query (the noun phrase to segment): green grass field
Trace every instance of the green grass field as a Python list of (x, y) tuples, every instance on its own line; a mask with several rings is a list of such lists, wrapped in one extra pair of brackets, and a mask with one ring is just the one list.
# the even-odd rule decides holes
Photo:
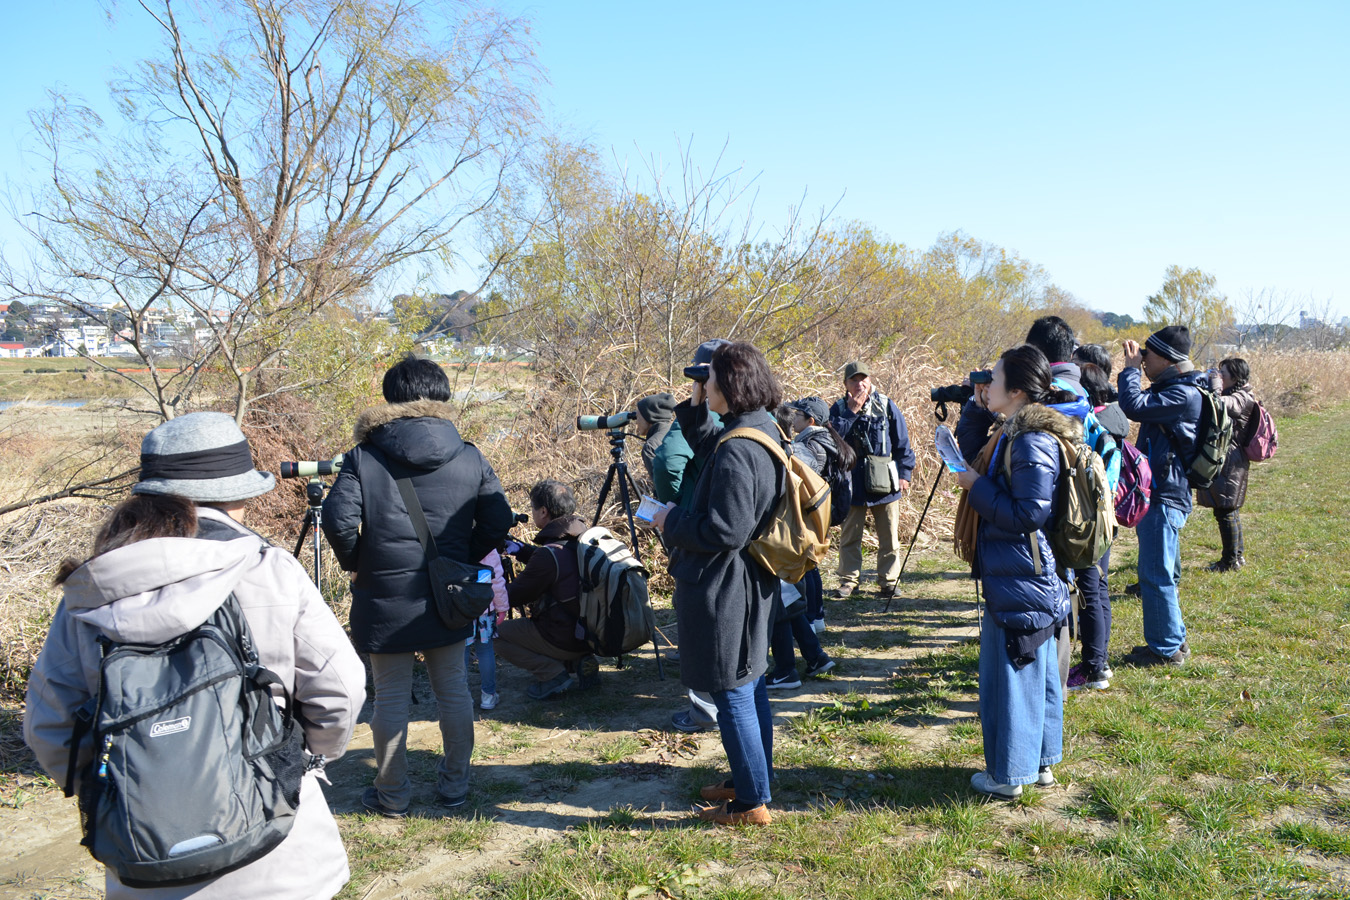
[[(1184, 670), (1134, 670), (1118, 662), (1112, 690), (1071, 695), (1066, 702), (1066, 755), (1056, 788), (1029, 789), (1016, 804), (981, 799), (968, 789), (969, 775), (982, 766), (980, 730), (970, 716), (938, 725), (934, 717), (975, 700), (977, 645), (968, 642), (918, 658), (892, 679), (887, 696), (844, 696), (778, 728), (776, 756), (780, 793), (806, 801), (788, 802), (769, 828), (726, 830), (617, 805), (605, 818), (522, 848), (509, 861), (476, 873), (466, 890), (434, 887), (428, 895), (515, 898), (573, 897), (846, 898), (969, 897), (1217, 898), (1350, 896), (1350, 673), (1345, 485), (1350, 479), (1350, 408), (1282, 422), (1282, 446), (1276, 459), (1255, 468), (1245, 518), (1248, 566), (1236, 574), (1212, 575), (1203, 568), (1218, 555), (1218, 535), (1208, 510), (1196, 510), (1183, 533), (1182, 601), (1194, 655)], [(380, 831), (367, 816), (343, 816), (355, 878), (343, 896), (362, 897), (382, 873), (390, 877), (434, 848), (473, 851), (491, 832), (454, 819)], [(1113, 558), (1113, 661), (1141, 641), (1138, 602), (1120, 593), (1131, 578), (1135, 549), (1126, 538)], [(934, 554), (920, 567), (920, 575), (956, 567)], [(625, 748), (606, 746), (598, 759), (621, 759)], [(691, 800), (698, 780), (712, 771), (689, 772)]]

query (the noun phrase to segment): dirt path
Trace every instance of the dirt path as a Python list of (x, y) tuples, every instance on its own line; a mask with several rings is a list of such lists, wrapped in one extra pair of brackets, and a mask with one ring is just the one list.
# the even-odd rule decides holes
[[(666, 663), (666, 680), (659, 680), (651, 648), (631, 657), (625, 670), (602, 669), (602, 688), (548, 704), (525, 699), (526, 675), (505, 664), (499, 666), (500, 707), (477, 717), (472, 798), (461, 818), (489, 821), (478, 849), (455, 853), (434, 840), (412, 853), (412, 865), (378, 875), (360, 892), (371, 900), (416, 896), (463, 886), (480, 872), (509, 865), (533, 845), (556, 839), (568, 829), (589, 822), (635, 818), (643, 829), (686, 820), (699, 785), (726, 764), (716, 732), (685, 736), (670, 730), (669, 715), (687, 705), (675, 662)], [(969, 580), (957, 574), (908, 575), (904, 591), (886, 614), (874, 593), (827, 605), (827, 626), (821, 642), (839, 664), (832, 678), (805, 680), (802, 689), (770, 693), (777, 730), (789, 720), (852, 694), (876, 703), (891, 696), (891, 676), (913, 658), (975, 636), (973, 593)], [(56, 790), (35, 784), (22, 792), (16, 805), (0, 809), (0, 896), (68, 898), (101, 896), (102, 872), (78, 844), (78, 825), (73, 805)], [(397, 836), (410, 823), (361, 817), (360, 796), (374, 771), (367, 707), (347, 755), (330, 768), (329, 801), (349, 837), (361, 829), (379, 836)], [(423, 689), (409, 730), (409, 754), (414, 784), (413, 817), (441, 820), (432, 790), (440, 740), (429, 692)], [(910, 742), (920, 746), (944, 739), (948, 726), (975, 718), (972, 704), (954, 703), (932, 724), (911, 729)], [(478, 674), (470, 673), (471, 688), (477, 698)], [(792, 800), (774, 805), (793, 809)]]

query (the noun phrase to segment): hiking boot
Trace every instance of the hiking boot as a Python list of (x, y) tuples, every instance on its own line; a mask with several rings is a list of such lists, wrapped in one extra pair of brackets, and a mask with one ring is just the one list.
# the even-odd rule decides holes
[(546, 681), (536, 681), (527, 686), (526, 694), (530, 699), (541, 700), (563, 693), (572, 686), (572, 676), (565, 671)]
[(496, 708), (499, 704), (500, 698), (498, 693), (488, 692), (485, 691), (481, 693), (479, 707), (486, 712)]
[(795, 669), (781, 675), (774, 674), (766, 677), (766, 688), (770, 690), (783, 690), (800, 688), (802, 684), (800, 678)]
[(885, 586), (879, 588), (878, 597), (881, 600), (890, 601), (895, 597), (896, 589), (894, 586)]
[(982, 771), (974, 774), (971, 778), (972, 788), (981, 793), (1001, 799), (1014, 799), (1021, 796), (1023, 789), (1021, 785), (1007, 785), (996, 782), (987, 773)]
[(765, 826), (771, 824), (771, 816), (766, 806), (762, 804), (746, 810), (732, 810), (730, 801), (725, 801), (716, 806), (698, 807), (695, 812), (701, 820), (715, 824), (732, 826), (739, 825), (750, 825)]
[(1051, 767), (1047, 766), (1043, 766), (1039, 768), (1036, 784), (1041, 787), (1047, 787), (1055, 785), (1057, 782)]
[(576, 662), (576, 669), (579, 688), (584, 690), (594, 688), (600, 685), (599, 661), (595, 655), (588, 655)]
[(374, 787), (370, 787), (363, 792), (361, 800), (363, 807), (367, 810), (385, 817), (397, 819), (407, 817), (410, 807), (404, 807), (400, 811), (384, 806), (380, 800), (378, 789)]
[(1187, 644), (1183, 643), (1182, 647), (1169, 656), (1163, 656), (1146, 645), (1137, 646), (1125, 657), (1125, 661), (1136, 667), (1143, 668), (1165, 665), (1180, 667), (1185, 665), (1189, 656), (1189, 648)]
[(1085, 663), (1079, 663), (1070, 669), (1067, 685), (1068, 690), (1090, 689), (1103, 690), (1110, 687), (1110, 680), (1102, 671), (1090, 667)]
[(728, 779), (714, 784), (703, 786), (700, 790), (701, 798), (713, 804), (719, 804), (735, 800), (735, 791), (732, 780)]
[(836, 664), (828, 655), (823, 654), (820, 658), (806, 667), (805, 676), (814, 678), (821, 676), (833, 669)]
[(695, 721), (689, 710), (674, 713), (671, 718), (672, 725), (676, 730), (686, 733), (698, 733), (712, 730), (717, 728), (717, 722), (701, 723)]

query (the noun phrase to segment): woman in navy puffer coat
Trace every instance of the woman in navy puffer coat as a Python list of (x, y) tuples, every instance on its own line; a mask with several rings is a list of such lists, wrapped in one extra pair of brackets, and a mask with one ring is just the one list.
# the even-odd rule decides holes
[(1044, 406), (1061, 399), (1052, 387), (1049, 363), (1038, 349), (1025, 345), (1005, 352), (994, 369), (994, 377), (985, 397), (988, 408), (1004, 417), (1003, 430), (985, 476), (969, 470), (957, 475), (980, 519), (973, 575), (981, 579), (987, 612), (982, 628), (980, 658), (980, 712), (987, 769), (972, 776), (972, 786), (980, 792), (1007, 798), (1019, 796), (1025, 783), (1053, 784), (1052, 766), (1062, 759), (1062, 698), (1055, 632), (1070, 610), (1068, 587), (1056, 572), (1057, 566), (1046, 535), (1056, 514), (1055, 501), (1063, 473), (1057, 435), (1081, 441), (1082, 423)]

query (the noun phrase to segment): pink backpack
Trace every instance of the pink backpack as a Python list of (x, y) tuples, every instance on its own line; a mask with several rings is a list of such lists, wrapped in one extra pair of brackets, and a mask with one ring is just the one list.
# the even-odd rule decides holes
[(1251, 437), (1242, 448), (1246, 459), (1253, 462), (1267, 460), (1274, 456), (1278, 446), (1278, 432), (1272, 417), (1258, 400), (1254, 414), (1254, 420)]
[(1130, 440), (1123, 440), (1120, 447), (1121, 453), (1120, 473), (1115, 498), (1115, 512), (1118, 525), (1134, 529), (1149, 509), (1152, 483), (1151, 467), (1147, 459)]

